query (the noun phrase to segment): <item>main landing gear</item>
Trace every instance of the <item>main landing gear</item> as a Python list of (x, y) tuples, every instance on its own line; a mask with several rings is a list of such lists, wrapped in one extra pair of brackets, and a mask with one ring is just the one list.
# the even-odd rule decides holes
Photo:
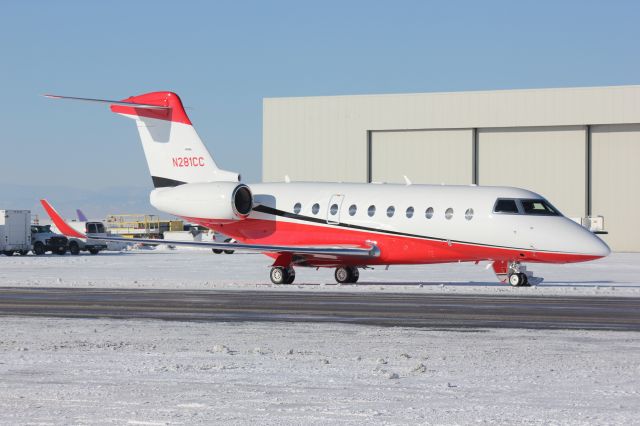
[(337, 267), (334, 274), (335, 278), (338, 283), (357, 283), (359, 276), (359, 272), (357, 268), (352, 266), (340, 266), (342, 267)]
[[(279, 285), (284, 284), (292, 284), (295, 279), (295, 269), (291, 266), (286, 267), (280, 266), (275, 266), (271, 268), (270, 274), (270, 278), (273, 284)], [(336, 268), (334, 276), (336, 281), (339, 283), (357, 283), (359, 276), (359, 272), (357, 267), (349, 266), (341, 266)]]
[(279, 285), (280, 284), (292, 284), (295, 279), (295, 270), (291, 267), (283, 268), (285, 267), (276, 266), (271, 269), (270, 276), (272, 283)]

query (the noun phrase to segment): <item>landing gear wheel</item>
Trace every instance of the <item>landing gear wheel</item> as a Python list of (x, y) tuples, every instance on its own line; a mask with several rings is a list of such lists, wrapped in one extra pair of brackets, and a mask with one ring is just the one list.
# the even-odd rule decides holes
[(522, 278), (521, 274), (517, 273), (515, 273), (510, 275), (509, 276), (509, 284), (514, 287), (520, 286), (522, 283)]
[(215, 254), (219, 254), (223, 253), (223, 250), (217, 249), (212, 249), (212, 252)]
[(524, 273), (514, 273), (510, 275), (509, 276), (509, 284), (515, 287), (518, 286), (527, 286), (528, 284), (528, 278), (526, 274)]
[(71, 241), (69, 244), (69, 250), (72, 255), (77, 255), (80, 253), (80, 249), (79, 244), (75, 241)]
[(294, 282), (295, 278), (295, 271), (294, 269), (290, 267), (285, 270), (287, 275), (287, 279), (285, 280), (285, 284), (291, 284)]
[(89, 249), (90, 254), (92, 255), (96, 255), (98, 254), (100, 250), (98, 249)]
[(334, 276), (338, 283), (356, 283), (359, 277), (359, 272), (357, 268), (349, 266), (340, 267), (336, 268)]
[(65, 255), (67, 251), (67, 248), (63, 246), (56, 249), (55, 253), (59, 255)]
[(45, 248), (44, 244), (40, 241), (38, 241), (34, 244), (33, 249), (33, 251), (35, 255), (41, 255), (45, 254)]
[[(234, 252), (234, 250), (224, 250), (224, 253), (227, 254), (233, 254)], [(231, 239), (228, 239), (224, 241), (227, 243), (232, 243), (235, 241)]]
[(277, 285), (284, 284), (291, 284), (295, 278), (295, 273), (292, 268), (272, 267), (270, 274), (270, 278), (272, 282)]
[(28, 254), (28, 250), (22, 250), (18, 252), (21, 256), (24, 256)]

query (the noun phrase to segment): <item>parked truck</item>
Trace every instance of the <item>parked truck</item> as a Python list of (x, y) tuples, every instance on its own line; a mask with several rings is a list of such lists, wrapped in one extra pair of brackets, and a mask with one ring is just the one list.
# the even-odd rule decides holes
[(30, 230), (31, 214), (30, 210), (0, 210), (0, 253), (7, 256), (11, 256), (16, 253), (23, 255), (27, 254), (31, 248), (31, 234)]
[(31, 225), (31, 232), (32, 250), (35, 255), (42, 255), (49, 251), (56, 254), (63, 255), (67, 252), (68, 244), (68, 239), (63, 235), (55, 233), (51, 230), (51, 225)]
[[(104, 241), (87, 238), (82, 238), (70, 237), (68, 245), (69, 252), (73, 255), (77, 255), (82, 251), (87, 251), (93, 255), (98, 254), (99, 252), (107, 249), (107, 245)], [(95, 234), (99, 236), (107, 236), (107, 235), (103, 222), (84, 222), (72, 221), (67, 224), (77, 231), (83, 234)], [(53, 228), (56, 232), (60, 232), (54, 224)]]

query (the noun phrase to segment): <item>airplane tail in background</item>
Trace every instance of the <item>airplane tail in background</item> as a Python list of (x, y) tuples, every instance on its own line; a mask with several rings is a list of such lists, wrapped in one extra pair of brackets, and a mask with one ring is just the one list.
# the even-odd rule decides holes
[(88, 220), (84, 213), (80, 209), (76, 209), (76, 211), (79, 223), (80, 222), (88, 222)]
[(199, 137), (186, 113), (178, 95), (172, 92), (153, 92), (116, 101), (48, 95), (44, 95), (53, 98), (109, 103), (113, 112), (135, 120), (151, 176), (155, 187), (173, 187), (186, 183), (221, 182), (236, 182), (240, 180), (239, 174), (220, 169)]

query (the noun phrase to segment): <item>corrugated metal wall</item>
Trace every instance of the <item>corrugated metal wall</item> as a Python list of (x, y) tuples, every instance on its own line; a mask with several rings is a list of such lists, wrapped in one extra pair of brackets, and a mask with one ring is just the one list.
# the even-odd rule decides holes
[(373, 132), (371, 139), (371, 181), (378, 182), (404, 183), (404, 174), (414, 183), (423, 183), (470, 184), (472, 180), (473, 142), (471, 128), (461, 130), (405, 131), (395, 132)]
[(591, 130), (592, 152), (592, 211), (596, 214), (604, 216), (606, 227), (610, 234), (604, 236), (605, 241), (618, 251), (640, 251), (640, 124), (633, 125), (609, 125), (593, 126)]
[(480, 185), (512, 186), (528, 189), (543, 195), (565, 214), (570, 217), (585, 217), (586, 211), (586, 129), (584, 126), (516, 128), (498, 129), (478, 129), (478, 150), (479, 156), (478, 173)]

